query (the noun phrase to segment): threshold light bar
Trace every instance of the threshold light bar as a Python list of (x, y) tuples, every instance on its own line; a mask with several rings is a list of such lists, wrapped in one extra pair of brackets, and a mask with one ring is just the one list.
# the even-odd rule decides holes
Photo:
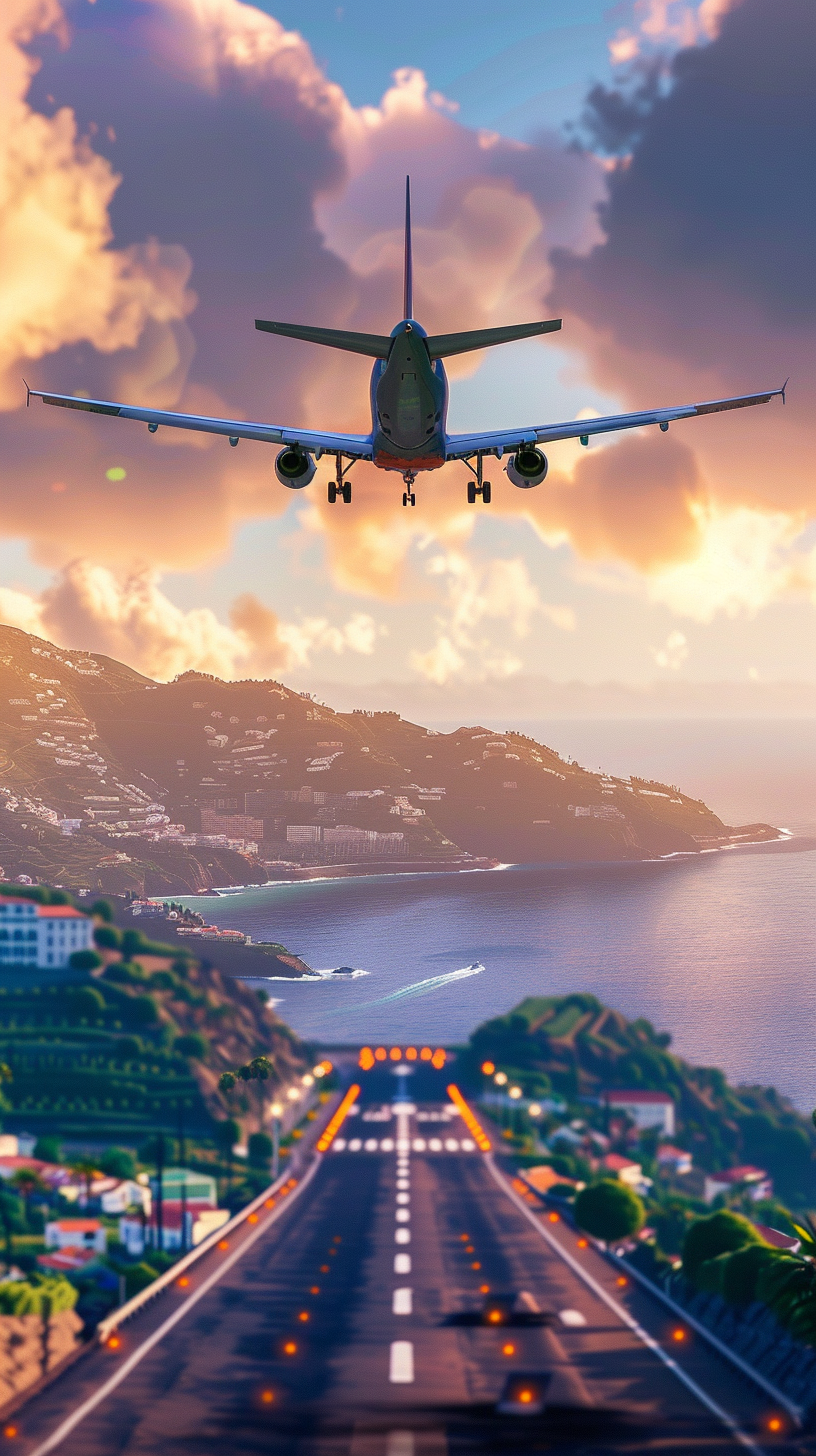
[(484, 1152), (489, 1152), (492, 1145), (478, 1120), (473, 1113), (456, 1085), (451, 1082), (446, 1089), (448, 1096), (457, 1109), (480, 1150)]
[(316, 1148), (318, 1152), (324, 1152), (329, 1148), (353, 1105), (360, 1093), (361, 1089), (359, 1085), (353, 1083), (345, 1095), (317, 1143)]

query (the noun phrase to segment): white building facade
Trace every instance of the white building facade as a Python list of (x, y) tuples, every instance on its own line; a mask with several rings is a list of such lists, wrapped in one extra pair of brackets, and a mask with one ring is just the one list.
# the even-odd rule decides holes
[(27, 967), (43, 969), (66, 967), (73, 952), (93, 948), (93, 920), (68, 905), (41, 905), (30, 899), (0, 896), (0, 967)]

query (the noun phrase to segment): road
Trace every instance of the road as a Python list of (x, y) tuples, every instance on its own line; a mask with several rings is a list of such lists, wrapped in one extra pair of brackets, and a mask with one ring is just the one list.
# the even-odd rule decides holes
[[(665, 1456), (731, 1456), (738, 1451), (805, 1451), (797, 1438), (769, 1434), (769, 1401), (708, 1346), (677, 1327), (647, 1292), (618, 1282), (619, 1272), (569, 1227), (514, 1201), (497, 1163), (480, 1151), (443, 1092), (446, 1077), (428, 1072), (416, 1088), (428, 1100), (390, 1105), (396, 1080), (379, 1070), (364, 1078), (361, 1100), (326, 1154), (314, 1160), (287, 1200), (193, 1265), (185, 1286), (173, 1285), (122, 1328), (119, 1345), (87, 1354), (16, 1414), (8, 1449), (35, 1456), (57, 1449), (64, 1456), (177, 1456), (236, 1456), (260, 1452), (283, 1456), (455, 1456), (511, 1450), (583, 1453), (659, 1451)], [(534, 1396), (546, 1386), (546, 1404), (540, 1415), (500, 1414), (496, 1408), (509, 1376), (524, 1373)], [(486, 1297), (522, 1295), (523, 1312), (494, 1327), (478, 1323)], [(538, 1232), (542, 1219), (550, 1236), (596, 1287), (592, 1287)], [(731, 1431), (680, 1376), (736, 1423)], [(679, 1371), (664, 1364), (641, 1332), (658, 1344)], [(619, 1305), (636, 1330), (615, 1313)]]

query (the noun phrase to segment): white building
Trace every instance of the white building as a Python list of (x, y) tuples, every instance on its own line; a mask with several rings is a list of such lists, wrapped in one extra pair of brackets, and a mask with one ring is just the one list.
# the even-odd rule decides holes
[(773, 1197), (773, 1183), (766, 1170), (750, 1165), (742, 1165), (737, 1167), (706, 1175), (704, 1189), (704, 1201), (709, 1204), (720, 1195), (744, 1191), (755, 1203)]
[(634, 1090), (612, 1090), (603, 1094), (603, 1099), (611, 1113), (622, 1112), (629, 1116), (637, 1128), (642, 1129), (658, 1127), (667, 1138), (675, 1134), (675, 1105), (670, 1095), (662, 1091)]
[(104, 1253), (106, 1248), (106, 1229), (98, 1219), (65, 1219), (47, 1223), (45, 1227), (45, 1245), (47, 1249), (58, 1249), (77, 1248)]
[(68, 905), (43, 905), (22, 897), (0, 896), (0, 970), (5, 966), (25, 966), (42, 969), (65, 967), (74, 952), (93, 948), (93, 922), (90, 917)]

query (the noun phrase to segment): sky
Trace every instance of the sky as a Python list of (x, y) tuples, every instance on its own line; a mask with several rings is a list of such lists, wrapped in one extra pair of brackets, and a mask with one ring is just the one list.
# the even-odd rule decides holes
[[(509, 3), (285, 0), (8, 0), (0, 20), (0, 465), (5, 509), (0, 516), (0, 619), (63, 644), (108, 653), (159, 679), (193, 668), (232, 678), (268, 676), (353, 694), (387, 682), (478, 697), (534, 678), (559, 683), (653, 685), (675, 702), (698, 684), (756, 685), (767, 711), (777, 685), (815, 683), (814, 370), (816, 328), (810, 140), (816, 120), (816, 11), (809, 0), (513, 0)], [(417, 316), (430, 332), (563, 316), (561, 334), (451, 361), (450, 429), (484, 429), (693, 401), (789, 385), (787, 401), (593, 442), (552, 446), (546, 483), (520, 492), (492, 462), (493, 504), (467, 506), (465, 467), (454, 464), (418, 480), (416, 509), (403, 510), (401, 477), (355, 465), (353, 505), (327, 505), (327, 461), (302, 495), (277, 484), (272, 449), (75, 414), (25, 404), (25, 386), (312, 428), (367, 430), (367, 360), (255, 333), (255, 316), (387, 332), (401, 315), (401, 212), (404, 174), (413, 176)]]

